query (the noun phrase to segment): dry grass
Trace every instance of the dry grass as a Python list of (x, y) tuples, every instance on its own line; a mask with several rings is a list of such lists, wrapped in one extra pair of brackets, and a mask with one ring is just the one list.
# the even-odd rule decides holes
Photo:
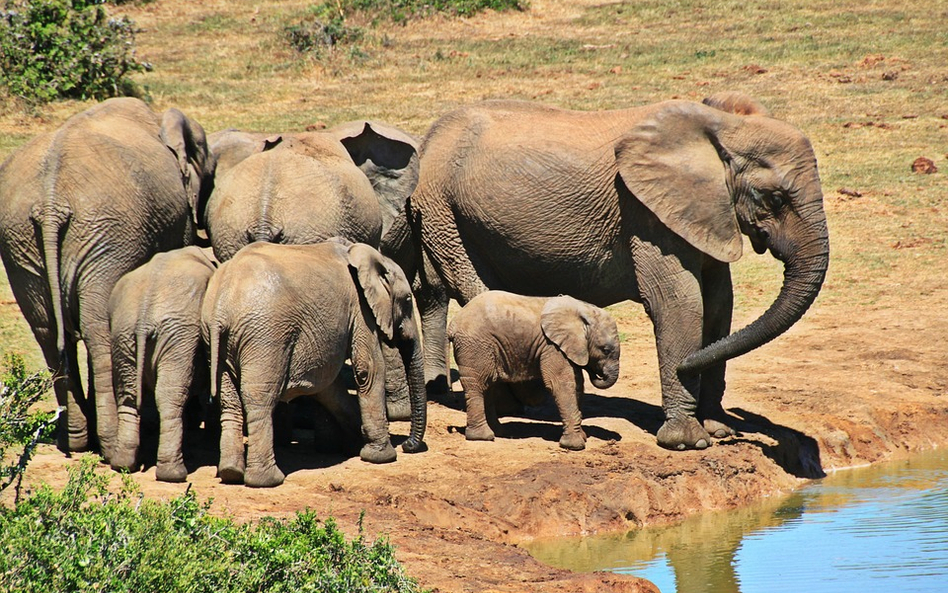
[[(377, 118), (421, 135), (437, 116), (461, 104), (492, 97), (524, 98), (577, 109), (602, 109), (638, 105), (675, 97), (696, 99), (721, 90), (739, 89), (759, 97), (778, 116), (802, 128), (810, 136), (819, 157), (831, 230), (833, 255), (829, 279), (816, 307), (827, 312), (862, 307), (932, 308), (929, 296), (945, 294), (948, 207), (942, 203), (948, 192), (948, 70), (948, 7), (936, 2), (921, 10), (895, 0), (841, 3), (824, 0), (681, 0), (577, 1), (533, 0), (529, 12), (487, 13), (468, 19), (435, 18), (403, 25), (372, 25), (369, 19), (355, 21), (369, 30), (357, 53), (341, 47), (322, 64), (298, 55), (283, 41), (282, 28), (299, 20), (310, 4), (301, 0), (185, 2), (181, 0), (158, 0), (153, 3), (112, 10), (129, 14), (142, 28), (137, 44), (139, 57), (155, 65), (153, 72), (136, 76), (158, 111), (174, 105), (200, 120), (209, 131), (230, 127), (266, 130), (300, 129), (314, 122), (332, 123), (359, 117)], [(770, 301), (780, 282), (779, 263), (750, 254), (734, 267), (737, 298), (736, 324), (757, 315)], [(33, 135), (53, 128), (88, 105), (72, 102), (51, 105), (37, 114), (26, 114), (10, 101), (0, 102), (0, 158)], [(38, 361), (32, 339), (4, 285), (0, 290), (0, 337), (4, 348), (25, 351)], [(635, 335), (647, 333), (639, 306), (615, 306), (616, 314), (638, 324)], [(918, 156), (930, 157), (942, 171), (931, 176), (911, 173), (911, 163)], [(837, 192), (843, 188), (859, 193), (858, 197)]]

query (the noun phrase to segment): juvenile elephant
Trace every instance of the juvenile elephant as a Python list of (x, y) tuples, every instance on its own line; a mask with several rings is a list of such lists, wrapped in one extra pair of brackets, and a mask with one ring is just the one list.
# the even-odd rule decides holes
[[(107, 304), (113, 287), (123, 275), (146, 262), (153, 254), (193, 243), (197, 204), (211, 176), (205, 134), (199, 125), (174, 108), (157, 117), (140, 99), (121, 98), (108, 100), (74, 116), (54, 132), (37, 136), (9, 157), (0, 168), (0, 252), (15, 297), (55, 377), (54, 386), (58, 402), (65, 408), (60, 427), (60, 449), (71, 452), (91, 447), (90, 431), (98, 434), (103, 454), (108, 457), (116, 428)], [(90, 365), (88, 399), (82, 393), (77, 357), (77, 342), (84, 340)]]
[[(525, 102), (489, 101), (456, 110), (435, 122), (423, 141), (419, 183), (411, 200), (413, 228), (450, 296), (463, 304), (490, 288), (532, 295), (568, 294), (602, 307), (628, 298), (643, 304), (655, 327), (665, 420), (657, 435), (660, 446), (676, 449), (708, 447), (712, 438), (733, 434), (721, 403), (725, 387), (725, 361), (765, 344), (791, 327), (813, 303), (823, 283), (829, 260), (829, 240), (815, 155), (808, 139), (796, 128), (767, 116), (734, 114), (697, 103), (676, 100), (630, 109), (599, 112), (569, 111)], [(742, 256), (742, 233), (748, 235), (756, 252), (769, 251), (785, 264), (783, 285), (771, 308), (746, 328), (730, 334), (733, 298), (729, 264)], [(426, 349), (444, 348), (446, 344), (428, 344)]]
[[(212, 134), (212, 152), (217, 163), (216, 185), (207, 207), (206, 223), (215, 254), (222, 261), (229, 259), (243, 246), (255, 241), (292, 244), (316, 243), (332, 237), (343, 237), (351, 241), (366, 243), (380, 249), (412, 274), (414, 263), (405, 259), (414, 256), (404, 214), (405, 202), (417, 183), (418, 171), (417, 139), (389, 125), (364, 120), (346, 123), (324, 131), (267, 135), (234, 131)], [(407, 419), (411, 413), (404, 369), (398, 368), (398, 353), (389, 351), (388, 406), (391, 419)]]
[(467, 416), (466, 439), (471, 440), (493, 440), (498, 421), (490, 391), (499, 383), (518, 383), (541, 380), (544, 387), (552, 394), (564, 424), (560, 447), (572, 450), (584, 450), (586, 437), (581, 425), (580, 399), (584, 392), (583, 369), (597, 388), (606, 389), (615, 384), (619, 375), (620, 344), (616, 322), (606, 311), (568, 296), (548, 298), (523, 296), (501, 291), (488, 291), (476, 296), (454, 316), (448, 330), (466, 399)]
[(198, 246), (189, 247), (157, 254), (147, 263), (122, 277), (113, 289), (109, 304), (112, 360), (118, 422), (116, 442), (109, 462), (115, 470), (137, 470), (140, 441), (140, 412), (145, 398), (153, 399), (158, 411), (160, 424), (156, 474), (159, 481), (182, 482), (187, 475), (182, 452), (184, 408), (190, 397), (206, 396), (210, 389), (207, 353), (201, 334), (201, 309), (207, 285), (216, 268), (216, 262)]
[[(221, 409), (221, 458), (218, 472), (223, 481), (262, 487), (280, 485), (285, 477), (274, 461), (272, 415), (277, 403), (303, 395), (318, 395), (320, 403), (346, 425), (359, 424), (365, 441), (360, 457), (374, 463), (390, 462), (397, 456), (389, 438), (384, 389), (385, 362), (381, 347), (384, 342), (398, 349), (407, 368), (411, 398), (411, 430), (402, 450), (413, 452), (421, 450), (426, 423), (426, 405), (421, 350), (409, 286), (402, 270), (372, 247), (359, 243), (347, 245), (340, 240), (308, 245), (253, 243), (222, 265), (209, 284), (202, 312), (202, 331), (209, 345), (213, 394), (219, 394)], [(347, 358), (351, 360), (358, 393), (358, 407), (347, 393), (340, 371)], [(244, 457), (243, 430), (245, 417), (248, 448)]]

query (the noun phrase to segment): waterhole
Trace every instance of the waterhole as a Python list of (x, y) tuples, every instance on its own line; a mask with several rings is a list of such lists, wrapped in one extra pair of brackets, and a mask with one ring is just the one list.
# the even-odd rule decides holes
[(670, 527), (640, 529), (624, 535), (536, 541), (526, 547), (541, 562), (576, 571), (604, 570), (635, 575), (653, 581), (663, 593), (852, 592), (948, 592), (948, 451), (934, 451), (904, 461), (879, 464), (868, 468), (840, 471), (791, 494), (735, 511), (707, 513)]

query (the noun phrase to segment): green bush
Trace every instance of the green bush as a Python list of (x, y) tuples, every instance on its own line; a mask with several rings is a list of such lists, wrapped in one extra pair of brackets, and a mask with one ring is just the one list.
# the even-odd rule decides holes
[(50, 438), (54, 431), (58, 413), (31, 412), (30, 408), (39, 401), (52, 385), (48, 373), (42, 372), (27, 374), (22, 358), (15, 355), (7, 355), (5, 362), (6, 371), (0, 378), (0, 492), (15, 483), (18, 491), (22, 475), (39, 442), (46, 438)]
[(105, 0), (3, 0), (3, 9), (0, 13), (0, 82), (10, 94), (32, 103), (46, 102), (61, 98), (102, 99), (113, 96), (133, 94), (134, 87), (126, 75), (150, 69), (150, 65), (138, 61), (134, 54), (134, 23), (127, 18), (110, 18), (102, 5)]
[(332, 518), (320, 522), (312, 511), (299, 512), (293, 519), (282, 521), (270, 518), (246, 525), (207, 514), (209, 503), (200, 504), (190, 491), (166, 503), (142, 498), (129, 477), (120, 493), (109, 495), (106, 476), (96, 474), (97, 456), (88, 456), (70, 470), (68, 485), (58, 493), (45, 486), (9, 510), (0, 510), (0, 591), (36, 592), (61, 591), (87, 591), (171, 593), (227, 592), (333, 593), (418, 592), (417, 584), (406, 576), (394, 557), (393, 547), (383, 538), (367, 545), (361, 526), (359, 536), (348, 541)]
[(365, 55), (355, 45), (365, 37), (363, 28), (348, 24), (348, 17), (356, 13), (367, 15), (374, 21), (403, 22), (411, 18), (423, 18), (437, 12), (463, 16), (470, 16), (484, 9), (505, 10), (525, 10), (528, 6), (527, 0), (330, 0), (311, 6), (309, 16), (296, 24), (285, 27), (284, 32), (290, 44), (298, 51), (323, 58), (326, 49), (331, 50), (338, 45), (353, 45), (350, 55)]

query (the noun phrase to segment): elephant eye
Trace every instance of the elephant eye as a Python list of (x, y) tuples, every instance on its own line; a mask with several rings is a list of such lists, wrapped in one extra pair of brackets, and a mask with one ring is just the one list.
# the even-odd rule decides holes
[(782, 191), (778, 190), (767, 194), (765, 200), (766, 204), (771, 210), (776, 212), (782, 208), (786, 202), (786, 194)]

